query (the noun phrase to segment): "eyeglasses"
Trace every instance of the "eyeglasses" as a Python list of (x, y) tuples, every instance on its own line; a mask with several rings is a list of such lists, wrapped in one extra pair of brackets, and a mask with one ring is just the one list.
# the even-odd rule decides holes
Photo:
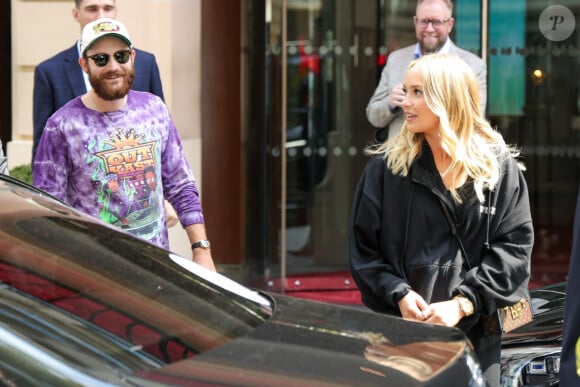
[(109, 61), (109, 57), (113, 56), (118, 64), (124, 64), (128, 62), (130, 58), (131, 54), (131, 50), (121, 50), (123, 51), (118, 51), (111, 55), (103, 53), (94, 54), (86, 57), (93, 60), (98, 67), (102, 67), (106, 66)]
[(419, 19), (415, 18), (416, 21), (421, 28), (427, 28), (430, 23), (434, 28), (440, 28), (443, 24), (448, 22), (450, 19), (441, 20), (439, 19)]

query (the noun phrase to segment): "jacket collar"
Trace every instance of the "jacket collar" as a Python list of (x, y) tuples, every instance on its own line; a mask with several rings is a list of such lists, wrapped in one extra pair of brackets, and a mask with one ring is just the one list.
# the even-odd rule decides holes
[(413, 163), (410, 169), (410, 175), (412, 180), (442, 192), (446, 191), (435, 164), (432, 152), (426, 141), (423, 141), (421, 153)]

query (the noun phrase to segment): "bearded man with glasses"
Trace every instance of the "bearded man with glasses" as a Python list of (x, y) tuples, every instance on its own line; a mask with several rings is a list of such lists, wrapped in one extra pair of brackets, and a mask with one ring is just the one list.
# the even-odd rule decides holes
[(481, 58), (470, 52), (456, 46), (449, 37), (454, 25), (453, 10), (453, 3), (449, 0), (418, 0), (414, 22), (417, 43), (394, 51), (389, 54), (378, 85), (366, 108), (367, 118), (372, 125), (377, 128), (375, 132), (375, 140), (381, 143), (390, 137), (399, 132), (404, 120), (401, 107), (405, 94), (402, 84), (408, 66), (413, 60), (425, 55), (439, 52), (460, 57), (472, 68), (477, 78), (482, 102), (481, 112), (485, 114), (487, 95), (487, 82), (486, 65)]
[(164, 102), (156, 94), (131, 90), (135, 75), (134, 63), (136, 55), (126, 28), (120, 21), (104, 18), (88, 23), (83, 29), (80, 45), (81, 56), (77, 62), (88, 76), (92, 88), (87, 93), (75, 98), (56, 111), (48, 120), (34, 160), (33, 177), (34, 185), (81, 211), (117, 226), (162, 248), (169, 249), (168, 233), (164, 205), (165, 198), (173, 205), (192, 245), (193, 260), (215, 271), (204, 224), (204, 218), (196, 183), (183, 151), (178, 132)]

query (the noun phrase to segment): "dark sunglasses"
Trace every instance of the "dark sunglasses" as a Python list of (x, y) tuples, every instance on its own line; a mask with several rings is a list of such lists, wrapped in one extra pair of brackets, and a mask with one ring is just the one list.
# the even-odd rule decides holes
[(98, 67), (102, 67), (106, 66), (109, 61), (110, 56), (113, 56), (116, 61), (120, 64), (124, 64), (128, 62), (130, 58), (131, 54), (131, 50), (121, 50), (123, 51), (118, 51), (111, 55), (103, 53), (94, 54), (86, 57), (93, 60)]

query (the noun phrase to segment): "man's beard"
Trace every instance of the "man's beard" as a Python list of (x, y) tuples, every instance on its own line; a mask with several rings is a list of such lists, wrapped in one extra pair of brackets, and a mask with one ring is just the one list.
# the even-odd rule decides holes
[[(120, 99), (126, 96), (131, 88), (134, 80), (134, 71), (132, 68), (124, 72), (118, 71), (114, 73), (105, 73), (98, 77), (89, 72), (89, 80), (92, 87), (95, 92), (101, 99), (109, 101)], [(121, 85), (114, 88), (107, 86), (108, 81), (105, 77), (115, 73), (121, 77), (116, 79), (122, 81)]]
[(425, 55), (435, 53), (439, 51), (443, 46), (445, 44), (445, 40), (441, 41), (440, 39), (436, 38), (435, 37), (436, 41), (429, 41), (429, 42), (428, 46), (425, 42), (425, 40), (429, 40), (422, 37), (419, 41), (419, 45), (421, 50), (421, 54)]

